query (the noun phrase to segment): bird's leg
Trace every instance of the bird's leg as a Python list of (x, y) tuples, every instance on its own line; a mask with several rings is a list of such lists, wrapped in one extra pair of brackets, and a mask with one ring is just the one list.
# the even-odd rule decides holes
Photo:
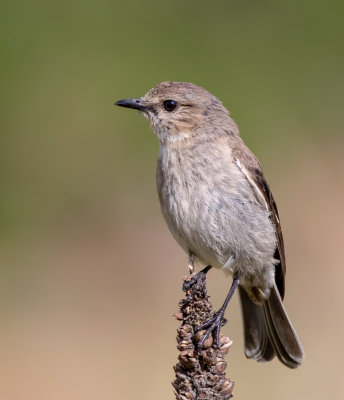
[(194, 256), (192, 252), (193, 251), (189, 251), (189, 261), (188, 265), (189, 273), (190, 275), (194, 273)]
[(228, 304), (233, 294), (239, 283), (239, 278), (234, 275), (233, 280), (231, 287), (221, 308), (216, 312), (212, 318), (201, 325), (197, 328), (197, 332), (207, 328), (208, 328), (202, 338), (198, 343), (198, 347), (201, 349), (204, 343), (213, 331), (215, 331), (215, 335), (216, 346), (219, 347), (219, 340), (221, 327), (223, 324), (224, 318), (224, 314)]
[[(204, 297), (207, 294), (205, 285), (203, 285), (204, 282), (206, 278), (206, 274), (211, 268), (211, 266), (207, 266), (200, 271), (190, 279), (185, 281), (184, 280), (183, 286), (182, 288), (184, 292), (188, 292), (190, 289), (190, 292), (185, 300), (185, 304), (189, 304), (190, 302), (194, 297), (195, 294), (199, 289), (201, 285), (203, 288), (203, 293)], [(190, 264), (192, 261), (192, 267), (193, 265), (193, 256), (191, 252), (190, 255)]]

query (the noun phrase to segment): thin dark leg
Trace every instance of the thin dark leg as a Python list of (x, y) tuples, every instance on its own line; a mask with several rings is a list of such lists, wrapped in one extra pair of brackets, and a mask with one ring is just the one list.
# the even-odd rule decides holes
[(190, 274), (194, 273), (194, 254), (189, 249), (189, 263), (188, 268), (189, 266), (189, 272)]
[[(211, 266), (207, 266), (197, 273), (194, 277), (189, 280), (184, 282), (183, 285), (182, 290), (185, 292), (189, 291), (191, 288), (191, 292), (185, 300), (185, 304), (188, 304), (193, 299), (195, 294), (199, 289), (202, 283), (205, 281), (207, 272), (212, 268)], [(207, 294), (205, 285), (203, 285), (203, 292), (204, 296)]]
[(197, 331), (199, 331), (208, 328), (204, 335), (198, 344), (198, 348), (202, 348), (205, 341), (210, 335), (214, 330), (216, 335), (215, 338), (217, 347), (219, 347), (219, 339), (221, 327), (223, 323), (225, 311), (232, 296), (239, 283), (239, 280), (237, 276), (233, 276), (233, 281), (231, 287), (221, 308), (216, 312), (212, 318), (204, 323), (198, 327)]

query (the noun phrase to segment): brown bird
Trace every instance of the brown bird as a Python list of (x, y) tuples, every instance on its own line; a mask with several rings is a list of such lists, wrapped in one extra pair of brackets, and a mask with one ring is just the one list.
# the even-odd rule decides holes
[(291, 368), (300, 366), (304, 353), (301, 344), (282, 304), (286, 266), (283, 238), (277, 207), (258, 160), (240, 138), (237, 126), (222, 103), (206, 90), (191, 83), (175, 82), (164, 82), (157, 85), (141, 98), (120, 100), (115, 105), (139, 110), (149, 121), (160, 142), (160, 149), (157, 167), (157, 185), (162, 212), (171, 232), (179, 244), (190, 256), (206, 267), (198, 273), (191, 284), (195, 284), (212, 267), (222, 269), (233, 276), (232, 285), (223, 305), (213, 318), (198, 328), (207, 330), (199, 345), (202, 346), (207, 337), (214, 332), (218, 344), (225, 308), (238, 285), (240, 295), (244, 325), (245, 356), (260, 361), (269, 361), (276, 355), (282, 363)]

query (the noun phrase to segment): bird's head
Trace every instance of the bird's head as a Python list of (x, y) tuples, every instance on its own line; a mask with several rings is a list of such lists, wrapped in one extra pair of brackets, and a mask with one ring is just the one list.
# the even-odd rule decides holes
[(120, 106), (135, 109), (141, 111), (145, 117), (149, 119), (152, 128), (157, 135), (161, 143), (173, 143), (197, 138), (201, 140), (225, 129), (237, 130), (235, 123), (231, 119), (227, 110), (217, 98), (204, 89), (192, 83), (178, 82), (162, 82), (151, 89), (147, 94), (140, 98), (119, 100), (114, 104)]

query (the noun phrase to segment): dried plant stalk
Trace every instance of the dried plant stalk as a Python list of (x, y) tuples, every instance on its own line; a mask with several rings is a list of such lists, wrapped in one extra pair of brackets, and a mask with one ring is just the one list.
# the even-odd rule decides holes
[[(205, 342), (202, 349), (197, 349), (197, 344), (201, 339), (205, 331), (200, 331), (195, 334), (197, 327), (213, 316), (215, 311), (206, 292), (205, 279), (204, 279), (196, 285), (190, 288), (186, 293), (187, 299), (182, 299), (179, 305), (181, 311), (175, 315), (175, 318), (181, 322), (181, 326), (177, 331), (177, 347), (180, 352), (178, 359), (178, 363), (174, 367), (176, 378), (172, 384), (175, 390), (176, 400), (185, 400), (203, 399), (212, 400), (214, 399), (223, 400), (231, 398), (234, 384), (230, 379), (225, 377), (227, 364), (224, 358), (228, 352), (232, 342), (229, 338), (222, 335), (220, 337), (220, 348), (217, 348), (212, 336), (209, 337)], [(185, 279), (185, 282), (189, 282), (196, 274), (192, 274)]]

